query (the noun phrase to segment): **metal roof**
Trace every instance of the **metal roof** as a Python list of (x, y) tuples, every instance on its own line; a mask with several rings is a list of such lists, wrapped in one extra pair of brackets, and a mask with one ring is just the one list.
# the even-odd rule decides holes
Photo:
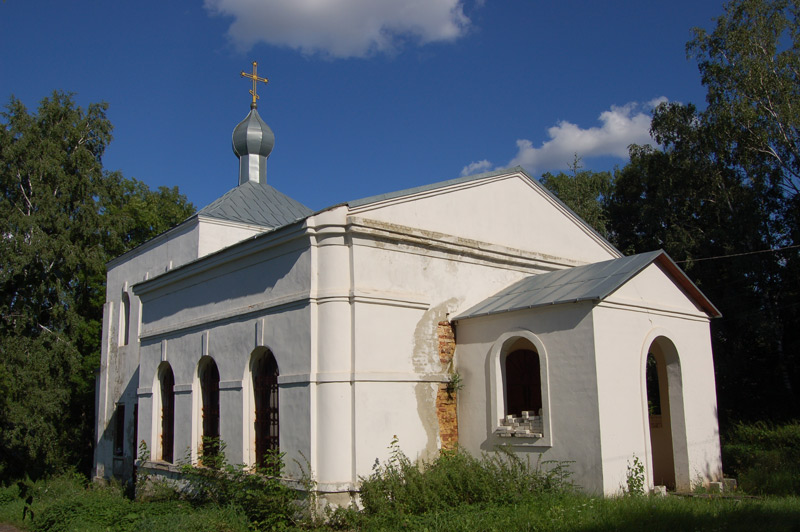
[(653, 262), (658, 262), (695, 303), (713, 318), (721, 315), (713, 305), (669, 257), (663, 250), (651, 252), (614, 259), (602, 262), (535, 275), (522, 279), (455, 317), (453, 321), (505, 312), (534, 308), (543, 306), (584, 301), (600, 301), (606, 298)]
[(312, 210), (268, 185), (254, 182), (246, 182), (234, 188), (221, 197), (199, 211), (196, 215), (231, 221), (252, 224), (272, 228), (276, 228), (306, 217), (313, 214)]

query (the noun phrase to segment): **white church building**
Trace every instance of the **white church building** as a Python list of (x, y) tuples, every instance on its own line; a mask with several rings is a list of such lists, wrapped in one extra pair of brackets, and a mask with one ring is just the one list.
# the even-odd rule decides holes
[(96, 477), (131, 477), (141, 441), (150, 454), (139, 466), (164, 475), (176, 474), (180, 460), (202, 458), (204, 436), (222, 439), (229, 462), (256, 465), (270, 449), (285, 453), (288, 478), (300, 475), (296, 461), (310, 466), (319, 488), (331, 500), (346, 501), (378, 460), (386, 460), (393, 437), (410, 458), (431, 459), (441, 449), (459, 445), (474, 455), (503, 445), (531, 460), (570, 460), (574, 481), (589, 493), (619, 494), (635, 456), (645, 465), (645, 484), (687, 489), (696, 482), (720, 481), (722, 476), (709, 320), (720, 313), (663, 251), (625, 257), (520, 167), (470, 176), (344, 203), (314, 212), (267, 184), (266, 165), (275, 137), (253, 106), (233, 133), (233, 150), (239, 158), (239, 185), (179, 225), (109, 262), (100, 372), (97, 381)]

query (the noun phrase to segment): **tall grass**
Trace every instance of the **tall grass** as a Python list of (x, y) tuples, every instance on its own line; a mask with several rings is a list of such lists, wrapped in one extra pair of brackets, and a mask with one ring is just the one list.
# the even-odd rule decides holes
[(390, 459), (384, 464), (377, 464), (369, 477), (361, 479), (360, 499), (363, 509), (360, 513), (353, 510), (339, 512), (336, 516), (342, 526), (355, 526), (363, 516), (395, 519), (401, 516), (446, 511), (456, 507), (481, 504), (502, 505), (519, 504), (537, 495), (566, 493), (574, 490), (566, 463), (533, 464), (504, 449), (477, 458), (462, 450), (443, 451), (431, 462), (414, 463), (402, 453), (395, 439), (390, 446)]
[(35, 519), (22, 521), (24, 502), (18, 498), (18, 489), (16, 485), (0, 489), (0, 522), (7, 523), (35, 532), (171, 532), (179, 530), (209, 532), (218, 531), (247, 532), (251, 530), (246, 516), (235, 507), (197, 506), (178, 500), (155, 502), (135, 502), (124, 496), (121, 486), (114, 484), (103, 486), (87, 483), (85, 477), (75, 474), (66, 474), (61, 476), (37, 482), (33, 487), (34, 500), (32, 506), (35, 512)]

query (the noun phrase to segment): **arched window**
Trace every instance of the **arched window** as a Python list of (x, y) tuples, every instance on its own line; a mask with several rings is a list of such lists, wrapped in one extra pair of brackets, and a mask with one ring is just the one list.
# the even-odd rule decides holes
[(551, 446), (553, 441), (549, 396), (548, 355), (545, 346), (537, 336), (529, 331), (521, 330), (513, 330), (501, 334), (494, 343), (491, 349), (491, 363), (489, 369), (489, 377), (492, 388), (490, 399), (490, 410), (493, 415), (493, 434), (502, 438), (511, 438), (505, 442), (514, 445), (527, 445), (545, 447)]
[(127, 292), (123, 292), (122, 296), (120, 318), (120, 336), (119, 345), (123, 346), (128, 345), (129, 341), (130, 319), (130, 299)]
[(254, 423), (256, 451), (256, 465), (268, 468), (271, 464), (266, 459), (269, 455), (269, 451), (277, 451), (279, 447), (279, 400), (278, 377), (279, 373), (276, 360), (271, 352), (267, 351), (256, 358), (253, 364), (252, 374), (254, 395), (255, 419)]
[(217, 366), (213, 359), (207, 358), (199, 369), (199, 376), (201, 388), (202, 406), (202, 425), (203, 429), (202, 436), (203, 441), (201, 451), (202, 456), (215, 456), (219, 453), (220, 419), (219, 384), (220, 378)]
[(174, 374), (169, 364), (165, 364), (159, 375), (160, 385), (161, 411), (161, 460), (168, 462), (173, 462), (174, 456), (174, 404), (175, 400), (174, 391)]
[(505, 414), (520, 417), (525, 412), (530, 412), (538, 416), (542, 408), (542, 395), (539, 356), (534, 349), (517, 349), (508, 354), (505, 360), (506, 389), (505, 394)]

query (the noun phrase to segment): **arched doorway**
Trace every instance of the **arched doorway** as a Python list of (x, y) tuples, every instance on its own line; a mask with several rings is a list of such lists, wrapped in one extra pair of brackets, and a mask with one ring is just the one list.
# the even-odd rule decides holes
[(647, 352), (645, 368), (645, 378), (652, 473), (653, 485), (662, 485), (672, 490), (688, 490), (690, 486), (683, 395), (683, 387), (680, 363), (677, 350), (672, 342), (665, 337), (659, 336), (651, 343)]

